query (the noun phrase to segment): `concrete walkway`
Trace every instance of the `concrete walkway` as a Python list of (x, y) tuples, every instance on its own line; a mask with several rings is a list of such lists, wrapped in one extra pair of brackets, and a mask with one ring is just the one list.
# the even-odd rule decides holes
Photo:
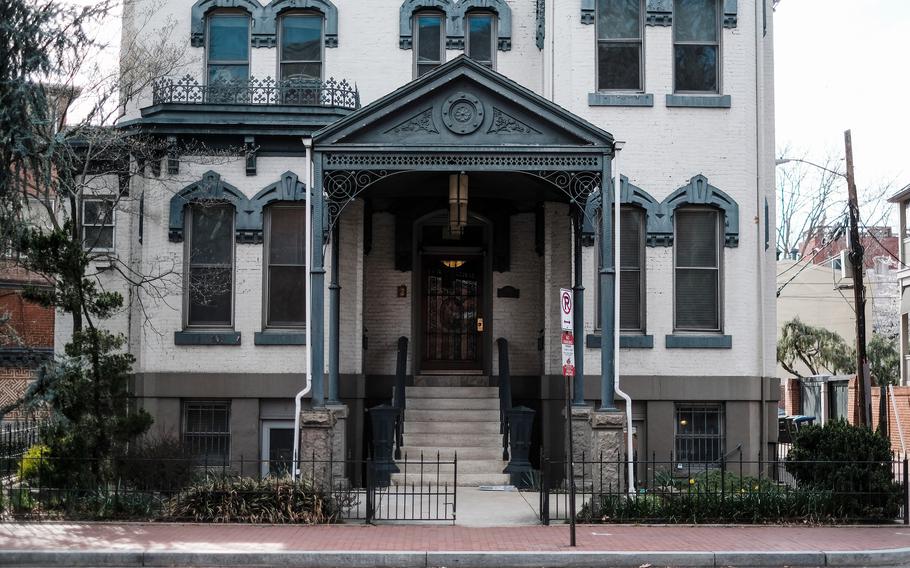
[(375, 566), (413, 567), (492, 566), (502, 567), (559, 566), (577, 567), (636, 566), (910, 566), (910, 529), (899, 525), (878, 527), (676, 526), (579, 525), (577, 549), (568, 548), (568, 529), (565, 525), (494, 528), (474, 528), (455, 526), (368, 526), (362, 525), (308, 526), (70, 523), (0, 523), (0, 566), (292, 566), (341, 568)]

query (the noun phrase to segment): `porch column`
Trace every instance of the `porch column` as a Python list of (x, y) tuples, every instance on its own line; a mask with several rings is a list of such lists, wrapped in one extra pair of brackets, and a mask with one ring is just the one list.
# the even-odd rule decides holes
[(339, 394), (339, 360), (340, 338), (340, 294), (341, 286), (339, 285), (340, 233), (339, 224), (337, 220), (331, 235), (332, 256), (331, 281), (329, 286), (330, 296), (330, 311), (329, 364), (328, 405), (340, 405)]
[(615, 363), (614, 340), (615, 328), (614, 295), (616, 271), (613, 255), (613, 218), (611, 211), (614, 200), (611, 179), (611, 155), (605, 154), (603, 158), (601, 185), (602, 205), (601, 209), (602, 215), (600, 242), (600, 252), (602, 260), (599, 276), (602, 338), (601, 345), (601, 410), (606, 411), (616, 410), (614, 402), (614, 367)]
[(310, 270), (312, 283), (310, 324), (312, 328), (310, 335), (311, 343), (308, 347), (312, 350), (312, 406), (317, 407), (325, 406), (324, 385), (324, 283), (325, 276), (324, 261), (324, 226), (325, 198), (323, 192), (323, 175), (322, 152), (315, 152), (314, 159), (314, 167), (312, 231), (312, 257)]
[(574, 381), (573, 405), (579, 406), (585, 404), (584, 393), (584, 354), (585, 350), (584, 339), (584, 298), (583, 275), (582, 233), (582, 214), (573, 210), (573, 233), (574, 271), (573, 293), (574, 311), (573, 330), (575, 342), (574, 347), (575, 367), (576, 371)]

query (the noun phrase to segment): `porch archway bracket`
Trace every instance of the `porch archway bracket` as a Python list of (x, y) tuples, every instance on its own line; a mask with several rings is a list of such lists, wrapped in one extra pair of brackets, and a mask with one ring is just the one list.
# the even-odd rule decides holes
[[(548, 182), (562, 193), (578, 208), (578, 212), (588, 220), (589, 212), (586, 206), (588, 198), (599, 190), (602, 178), (601, 156), (547, 156), (543, 157), (514, 156), (510, 157), (485, 155), (471, 156), (381, 156), (386, 161), (403, 161), (407, 158), (416, 159), (415, 167), (406, 169), (329, 169), (335, 164), (344, 163), (348, 165), (365, 161), (363, 156), (326, 156), (327, 168), (323, 176), (323, 190), (325, 195), (328, 218), (326, 233), (330, 232), (346, 206), (376, 182), (393, 175), (422, 170), (447, 171), (453, 172), (483, 168), (487, 170), (515, 172), (533, 176)], [(520, 165), (544, 165), (548, 163), (579, 167), (579, 169), (524, 169)]]

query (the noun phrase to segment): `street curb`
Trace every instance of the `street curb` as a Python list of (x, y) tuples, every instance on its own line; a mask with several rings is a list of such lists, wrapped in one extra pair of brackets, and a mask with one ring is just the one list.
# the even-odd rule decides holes
[(265, 552), (201, 551), (197, 552), (122, 550), (74, 551), (0, 550), (0, 565), (14, 567), (88, 567), (107, 568), (170, 567), (240, 567), (261, 566), (315, 568), (452, 568), (477, 568), (493, 566), (500, 568), (570, 568), (639, 567), (643, 565), (691, 567), (748, 567), (781, 566), (815, 567), (904, 566), (910, 564), (910, 548), (868, 551), (804, 551), (782, 552), (752, 551), (671, 551), (649, 552), (553, 551), (489, 552), (467, 551), (313, 551)]

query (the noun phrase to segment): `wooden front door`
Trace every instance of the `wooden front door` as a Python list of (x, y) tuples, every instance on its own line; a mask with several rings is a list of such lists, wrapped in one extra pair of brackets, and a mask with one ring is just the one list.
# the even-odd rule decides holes
[(422, 370), (483, 370), (483, 282), (484, 264), (482, 255), (436, 254), (424, 256), (422, 260), (422, 319), (421, 324), (422, 346)]

